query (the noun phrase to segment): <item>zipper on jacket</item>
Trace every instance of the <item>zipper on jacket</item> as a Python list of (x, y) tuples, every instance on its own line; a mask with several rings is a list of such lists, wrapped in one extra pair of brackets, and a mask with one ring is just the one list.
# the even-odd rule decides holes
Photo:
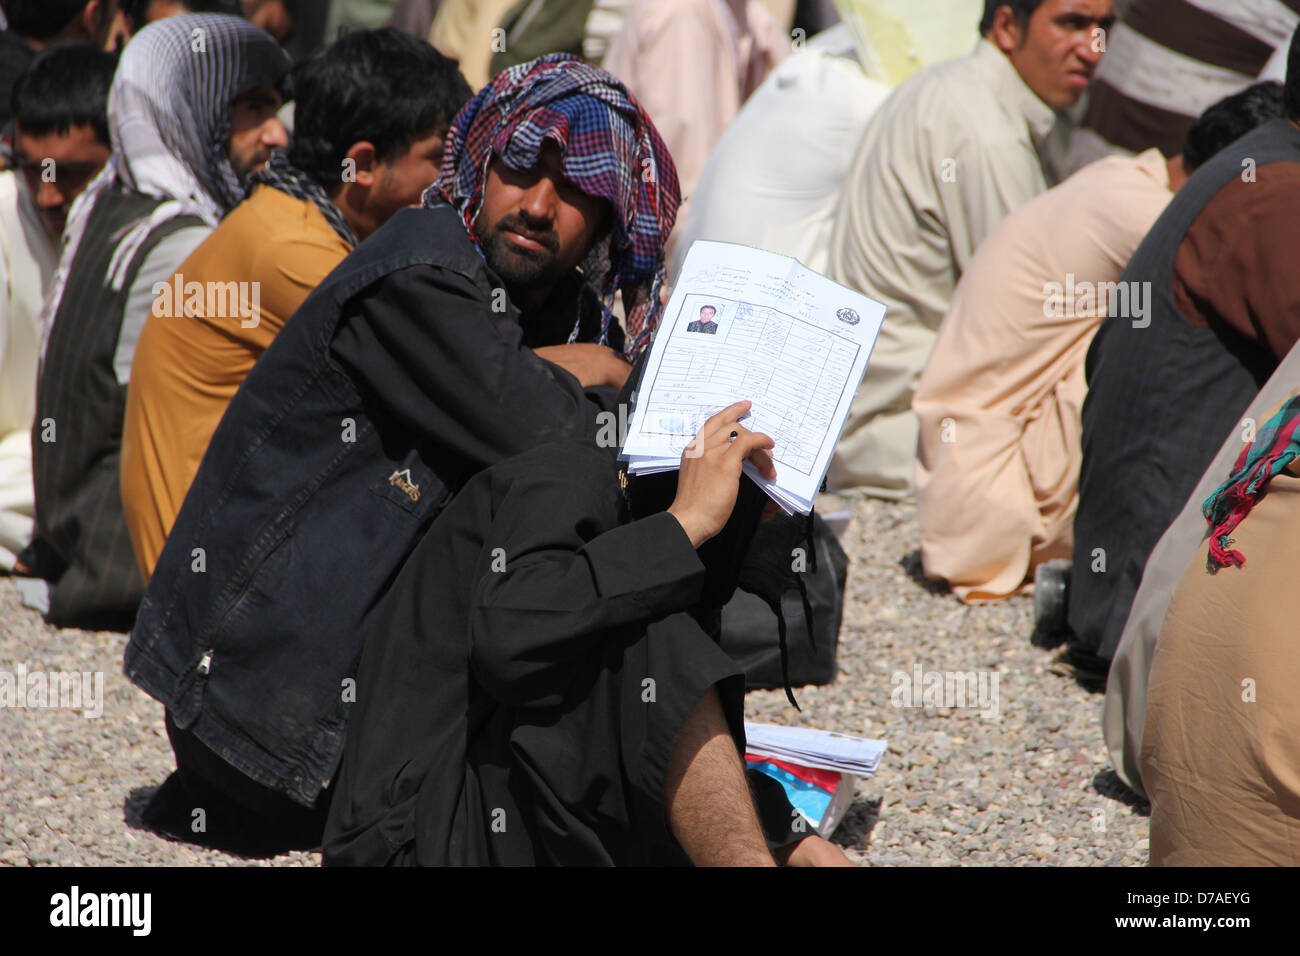
[(210, 649), (205, 652), (197, 666), (198, 673), (205, 675), (209, 674), (214, 650)]

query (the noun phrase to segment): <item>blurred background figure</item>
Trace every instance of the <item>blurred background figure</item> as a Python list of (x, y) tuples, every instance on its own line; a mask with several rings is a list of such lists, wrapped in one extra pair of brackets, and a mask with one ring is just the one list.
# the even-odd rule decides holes
[(891, 87), (897, 86), (918, 70), (943, 61), (967, 55), (979, 38), (978, 25), (983, 7), (983, 0), (933, 0), (919, 4), (912, 0), (834, 0), (833, 6), (853, 31), (863, 70), (870, 79)]
[(41, 307), (58, 262), (59, 243), (71, 203), (108, 160), (110, 149), (106, 118), (107, 96), (118, 57), (90, 45), (62, 45), (39, 54), (14, 87), (16, 171), (0, 172), (0, 570), (12, 570), (16, 554), (30, 542), (34, 521), (30, 428), (34, 417), (37, 372), (42, 331)]
[(129, 629), (144, 589), (123, 516), (118, 477), (119, 446), (131, 360), (141, 327), (156, 301), (155, 285), (167, 281), (190, 252), (243, 197), (247, 177), (266, 163), (274, 146), (287, 146), (287, 135), (276, 117), (289, 61), (273, 37), (240, 18), (206, 13), (162, 19), (145, 27), (125, 48), (109, 94), (108, 127), (113, 148), (108, 163), (70, 213), (61, 257), (44, 309), (45, 341), (36, 397), (37, 421), (51, 421), (56, 432), (32, 443), (37, 525), (35, 539), (18, 560), (28, 572), (52, 582), (47, 620), (57, 625), (92, 629)]
[(457, 61), (461, 72), (473, 90), (477, 91), (486, 85), (491, 75), (490, 62), (495, 49), (503, 49), (502, 38), (505, 33), (495, 33), (500, 27), (501, 20), (516, 0), (442, 0), (434, 18), (427, 41), (445, 55)]
[(887, 84), (868, 78), (862, 64), (868, 55), (864, 29), (852, 4), (841, 4), (844, 21), (813, 38), (803, 49), (784, 60), (751, 96), (714, 148), (703, 171), (672, 258), (669, 281), (675, 280), (691, 243), (698, 239), (736, 242), (787, 255), (822, 273), (826, 269), (830, 236), (843, 180), (870, 116), (891, 91)]
[(142, 574), (147, 581), (219, 421), (247, 374), (311, 291), (362, 241), (404, 206), (415, 204), (438, 176), (449, 122), (471, 94), (454, 64), (422, 41), (392, 28), (349, 32), (294, 70), (297, 127), (291, 148), (274, 156), (267, 170), (253, 175), (251, 193), (181, 265), (174, 281), (208, 283), (252, 282), (258, 289), (256, 322), (235, 320), (222, 309), (156, 309), (147, 317), (135, 352), (123, 429), (121, 481), (124, 512)]
[(442, 0), (397, 0), (386, 25), (395, 27), (417, 38), (426, 39), (441, 1)]
[(757, 0), (634, 0), (605, 56), (602, 66), (622, 80), (651, 116), (669, 148), (677, 168), (684, 203), (669, 248), (670, 257), (709, 154), (744, 103), (790, 50), (790, 39), (766, 7)]
[(980, 244), (1006, 215), (1059, 181), (1068, 121), (1065, 111), (1077, 105), (1103, 55), (1100, 41), (1114, 21), (1112, 0), (988, 0), (978, 26), (982, 37), (968, 56), (933, 65), (909, 77), (871, 118), (850, 169), (831, 238), (829, 276), (884, 303), (889, 310), (827, 475), (831, 491), (856, 491), (887, 499), (911, 498), (918, 432), (912, 397), (955, 288)]
[(1064, 604), (1052, 609), (1046, 595), (1065, 591), (1049, 587), (1047, 562), (1071, 557), (1082, 439), (1081, 409), (1086, 391), (1084, 361), (1095, 333), (1115, 303), (1121, 315), (1144, 313), (1151, 303), (1140, 291), (1118, 283), (1135, 250), (1186, 178), (1221, 149), (1260, 125), (1282, 116), (1282, 86), (1261, 83), (1211, 106), (1188, 133), (1180, 155), (1166, 157), (1153, 147), (1135, 157), (1111, 156), (1091, 164), (1011, 214), (985, 239), (959, 283), (912, 402), (920, 423), (916, 478), (922, 562), (927, 576), (945, 580), (961, 600), (971, 603), (1007, 598), (1035, 577), (1039, 627), (1045, 643), (1064, 623)]
[(87, 43), (106, 50), (117, 50), (130, 36), (117, 0), (0, 0), (0, 7), (7, 25), (0, 33), (0, 137), (11, 120), (11, 98), (14, 85), (38, 53), (50, 46), (62, 43)]

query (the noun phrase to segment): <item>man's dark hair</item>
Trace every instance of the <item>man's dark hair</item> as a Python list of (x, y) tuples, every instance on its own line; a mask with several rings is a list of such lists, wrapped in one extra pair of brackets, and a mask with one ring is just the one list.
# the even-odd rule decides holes
[(1182, 150), (1183, 169), (1189, 174), (1225, 147), (1262, 124), (1283, 115), (1283, 85), (1271, 81), (1257, 83), (1242, 91), (1219, 100), (1204, 111), (1187, 132)]
[(986, 0), (982, 17), (979, 26), (979, 32), (982, 36), (987, 34), (992, 28), (997, 9), (1003, 6), (1010, 7), (1013, 15), (1018, 23), (1023, 27), (1027, 25), (1032, 15), (1044, 0)]
[(293, 75), (295, 106), (293, 140), (287, 158), (327, 190), (338, 182), (347, 151), (355, 142), (366, 141), (374, 145), (378, 162), (393, 160), (409, 147), (415, 136), (448, 124), (473, 93), (454, 62), (423, 42), (393, 27), (349, 32), (296, 68)]
[(73, 127), (87, 125), (93, 127), (96, 137), (103, 145), (111, 147), (107, 126), (107, 101), (118, 58), (117, 54), (104, 52), (89, 44), (59, 45), (46, 50), (36, 57), (14, 86), (11, 96), (11, 112), (23, 133), (32, 135), (63, 134)]
[(21, 37), (39, 40), (46, 40), (56, 35), (71, 23), (76, 16), (86, 7), (89, 0), (0, 0), (0, 6), (11, 29)]

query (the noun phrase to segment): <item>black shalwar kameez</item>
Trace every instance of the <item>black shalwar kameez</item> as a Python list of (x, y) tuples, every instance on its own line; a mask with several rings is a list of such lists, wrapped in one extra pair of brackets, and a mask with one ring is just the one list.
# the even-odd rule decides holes
[[(717, 617), (702, 600), (712, 575), (675, 518), (662, 512), (631, 521), (612, 453), (575, 440), (546, 445), (490, 469), (470, 481), (422, 539), (377, 610), (358, 671), (356, 696), (324, 842), (326, 864), (603, 865), (689, 862), (667, 830), (664, 793), (667, 766), (678, 733), (706, 691), (715, 686), (732, 735), (743, 752), (743, 673), (710, 636)], [(751, 775), (771, 845), (788, 844), (800, 838), (784, 795)]]

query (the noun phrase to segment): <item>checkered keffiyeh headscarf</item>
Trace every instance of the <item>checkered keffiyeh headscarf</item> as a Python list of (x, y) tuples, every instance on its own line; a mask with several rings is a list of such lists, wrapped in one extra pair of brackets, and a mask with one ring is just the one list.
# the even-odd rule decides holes
[(488, 166), (495, 156), (513, 169), (526, 170), (536, 164), (542, 144), (549, 139), (561, 148), (564, 175), (586, 194), (607, 199), (614, 211), (607, 264), (600, 262), (600, 275), (586, 274), (605, 304), (600, 342), (607, 342), (615, 290), (622, 289), (625, 303), (636, 301), (626, 318), (628, 354), (638, 354), (648, 343), (660, 315), (659, 293), (664, 277), (664, 249), (680, 204), (680, 188), (671, 155), (646, 112), (616, 77), (567, 54), (551, 54), (501, 72), (461, 110), (448, 133), (440, 178), (424, 193), (423, 204), (450, 203), (459, 211), (472, 238), (479, 241), (472, 226), (480, 210)]

